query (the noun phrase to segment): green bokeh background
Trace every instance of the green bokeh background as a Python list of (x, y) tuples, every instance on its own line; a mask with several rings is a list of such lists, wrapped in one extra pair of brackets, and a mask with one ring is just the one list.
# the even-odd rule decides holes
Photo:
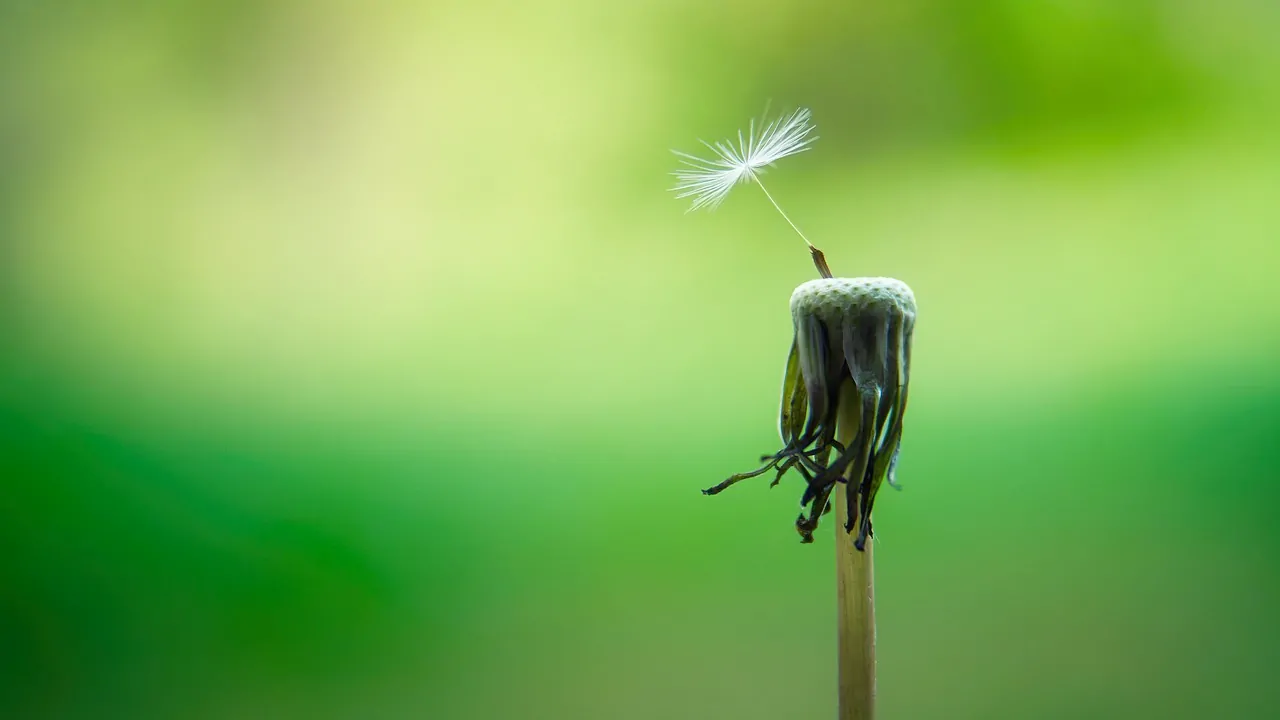
[(1280, 5), (1270, 1), (1025, 0), (528, 2), (7, 2), (0, 8), (0, 717), (24, 718), (778, 719), (835, 715), (833, 537), (802, 547), (791, 527), (799, 488), (745, 484), (713, 500), (696, 492), (774, 449), (778, 383), (790, 336), (789, 291), (814, 274), (801, 245), (754, 188), (742, 187), (716, 213), (687, 215), (668, 192), (673, 149), (730, 134), (765, 107), (811, 106), (821, 140), (768, 176), (771, 190), (843, 275), (894, 275), (914, 286), (920, 309), (900, 492), (882, 496), (876, 512), (880, 706), (884, 718), (1280, 718), (1280, 138)]

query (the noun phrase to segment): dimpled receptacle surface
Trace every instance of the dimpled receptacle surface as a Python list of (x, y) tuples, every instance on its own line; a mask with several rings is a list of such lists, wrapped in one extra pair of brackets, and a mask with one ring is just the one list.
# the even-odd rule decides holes
[(815, 315), (824, 322), (837, 322), (852, 315), (873, 314), (881, 315), (894, 314), (914, 317), (916, 310), (914, 295), (906, 284), (894, 278), (880, 277), (863, 277), (859, 278), (826, 278), (809, 281), (798, 286), (791, 297), (790, 304), (793, 318), (803, 314)]

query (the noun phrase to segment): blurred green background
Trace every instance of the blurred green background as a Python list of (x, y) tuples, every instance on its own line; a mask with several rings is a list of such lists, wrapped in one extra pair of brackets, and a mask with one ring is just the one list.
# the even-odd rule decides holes
[(765, 108), (812, 107), (821, 140), (770, 175), (770, 189), (843, 275), (895, 275), (914, 286), (921, 310), (899, 492), (877, 505), (880, 705), (885, 718), (1280, 718), (1280, 282), (1280, 6), (1271, 1), (1020, 0), (529, 2), (3, 2), (0, 18), (0, 717), (19, 718), (779, 719), (835, 715), (833, 539), (802, 547), (792, 529), (798, 485), (744, 484), (713, 500), (697, 492), (776, 448), (777, 387), (790, 337), (789, 292), (814, 274), (801, 244), (755, 189), (738, 189), (717, 213), (688, 215), (668, 191), (674, 149), (729, 135)]

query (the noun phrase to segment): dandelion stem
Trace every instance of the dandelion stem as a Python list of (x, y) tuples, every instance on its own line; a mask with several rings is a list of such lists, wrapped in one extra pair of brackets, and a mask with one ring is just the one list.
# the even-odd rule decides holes
[(822, 251), (812, 244), (804, 234), (785, 212), (765, 187), (758, 174), (753, 172), (752, 177), (771, 203), (784, 219), (806, 244), (811, 254), (811, 258), (821, 277), (826, 278), (833, 277)]
[[(875, 656), (876, 633), (875, 626), (872, 540), (868, 538), (864, 551), (858, 551), (846, 531), (847, 512), (846, 493), (858, 491), (856, 479), (837, 483), (836, 496), (833, 503), (837, 511), (836, 533), (838, 672), (838, 720), (870, 720), (874, 719), (876, 677)], [(861, 406), (859, 394), (850, 383), (841, 390), (837, 424), (839, 441), (850, 448), (856, 441), (861, 420)]]

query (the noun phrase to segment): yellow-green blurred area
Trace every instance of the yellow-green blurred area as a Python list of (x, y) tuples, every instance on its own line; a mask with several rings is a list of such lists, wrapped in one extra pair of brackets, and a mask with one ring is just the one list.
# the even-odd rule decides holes
[(890, 719), (1280, 718), (1280, 78), (1280, 6), (1272, 0), (1055, 0), (472, 2), (46, 2), (7, 0), (0, 20), (0, 718), (771, 719), (835, 716), (834, 529), (804, 547), (792, 529), (800, 480), (746, 482), (713, 499), (697, 492), (777, 449), (776, 414), (793, 287), (815, 275), (802, 245), (755, 187), (739, 187), (717, 212), (690, 214), (668, 193), (677, 150), (731, 135), (766, 108), (811, 107), (821, 140), (767, 175), (769, 189), (842, 275), (892, 275), (913, 285), (920, 308), (900, 482), (876, 504), (880, 716)]

